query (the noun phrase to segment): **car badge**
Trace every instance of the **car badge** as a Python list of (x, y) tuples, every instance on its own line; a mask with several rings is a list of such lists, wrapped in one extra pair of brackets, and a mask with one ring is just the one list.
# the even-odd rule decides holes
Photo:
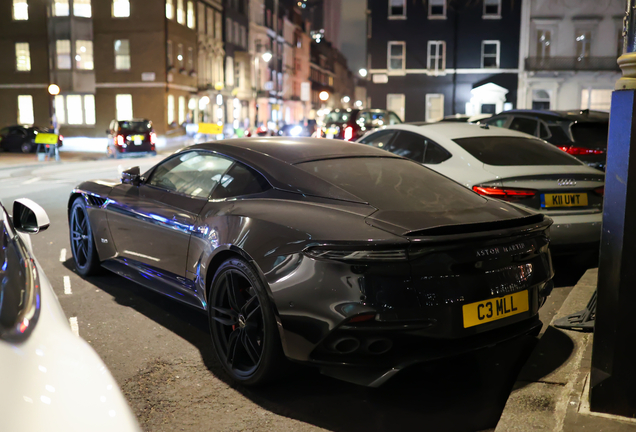
[(558, 179), (557, 183), (559, 187), (560, 186), (576, 186), (577, 183), (576, 180), (572, 179)]

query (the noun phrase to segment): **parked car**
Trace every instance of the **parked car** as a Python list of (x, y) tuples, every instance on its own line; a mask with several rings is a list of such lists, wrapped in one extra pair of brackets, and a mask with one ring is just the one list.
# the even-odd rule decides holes
[(603, 170), (605, 170), (609, 122), (609, 114), (605, 112), (585, 110), (561, 111), (519, 110), (512, 110), (501, 113), (481, 122), (493, 126), (501, 127), (531, 134), (547, 141), (569, 154), (574, 156), (590, 166)]
[(157, 138), (151, 121), (146, 119), (137, 119), (128, 121), (119, 121), (115, 120), (111, 121), (109, 128), (106, 132), (108, 136), (108, 144), (107, 151), (109, 156), (115, 158), (120, 158), (126, 155), (156, 155), (156, 146)]
[(2, 419), (2, 431), (140, 431), (138, 424), (117, 384), (96, 352), (82, 339), (74, 334), (51, 286), (35, 257), (29, 236), (47, 228), (49, 220), (44, 210), (37, 204), (27, 199), (18, 199), (13, 205), (13, 221), (0, 202), (0, 280), (0, 383), (0, 415)]
[(523, 334), (537, 334), (541, 326), (537, 313), (552, 288), (548, 228), (552, 221), (541, 214), (479, 195), (421, 165), (371, 146), (322, 139), (273, 137), (229, 140), (191, 146), (169, 157), (141, 175), (138, 166), (123, 172), (121, 181), (89, 181), (78, 185), (68, 200), (73, 255), (79, 275), (88, 276), (102, 267), (207, 313), (211, 327), (212, 345), (221, 365), (234, 380), (250, 386), (277, 379), (287, 366), (285, 358), (321, 368), (323, 373), (363, 385), (378, 386), (408, 365), (486, 347)]
[(530, 135), (501, 128), (457, 123), (439, 123), (423, 126), (401, 125), (391, 126), (365, 136), (359, 142), (380, 148), (415, 161), (454, 180), (481, 195), (501, 199), (535, 212), (541, 212), (555, 221), (551, 229), (551, 247), (555, 253), (576, 254), (598, 251), (600, 239), (604, 185), (604, 176), (602, 172), (587, 166), (580, 161), (544, 141)]
[[(37, 149), (37, 144), (35, 144), (35, 139), (38, 133), (47, 133), (51, 132), (47, 129), (34, 126), (17, 126), (11, 126), (0, 129), (0, 148), (4, 151), (11, 152), (18, 151), (24, 153), (34, 153)], [(61, 147), (63, 144), (63, 136), (59, 134), (57, 145)]]
[(326, 138), (341, 139), (348, 141), (354, 141), (369, 131), (387, 125), (392, 125), (402, 123), (402, 120), (393, 112), (377, 109), (336, 109), (327, 114), (324, 120), (324, 125), (321, 130), (321, 136)]

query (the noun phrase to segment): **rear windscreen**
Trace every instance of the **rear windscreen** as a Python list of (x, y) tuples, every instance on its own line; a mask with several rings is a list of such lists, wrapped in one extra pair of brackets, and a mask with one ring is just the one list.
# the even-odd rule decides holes
[(419, 164), (405, 159), (375, 157), (371, 158), (359, 157), (323, 160), (301, 163), (296, 166), (350, 193), (379, 209), (397, 211), (436, 211), (449, 212), (483, 204), (483, 198), (457, 183)]
[(608, 132), (609, 123), (593, 122), (588, 122), (586, 123), (576, 123), (571, 126), (571, 131), (575, 143), (586, 147), (599, 148), (607, 148)]
[(120, 121), (119, 126), (120, 130), (135, 133), (143, 133), (148, 132), (152, 130), (152, 125), (150, 122), (140, 121)]
[(487, 165), (504, 166), (558, 165), (581, 165), (581, 162), (552, 145), (538, 139), (521, 137), (476, 137), (456, 139), (454, 141), (478, 160)]

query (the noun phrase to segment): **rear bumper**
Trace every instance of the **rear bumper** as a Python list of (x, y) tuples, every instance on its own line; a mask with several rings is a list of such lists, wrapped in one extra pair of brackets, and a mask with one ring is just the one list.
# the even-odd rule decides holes
[(561, 248), (578, 245), (591, 245), (599, 243), (601, 234), (602, 214), (600, 211), (599, 213), (579, 215), (565, 215), (561, 216), (555, 215), (548, 215), (554, 222), (550, 229), (551, 239), (551, 247), (556, 251)]

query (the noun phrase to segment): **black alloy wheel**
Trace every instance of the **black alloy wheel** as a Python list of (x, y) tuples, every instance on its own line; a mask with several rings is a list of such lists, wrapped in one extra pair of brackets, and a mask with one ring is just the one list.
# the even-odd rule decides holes
[(71, 250), (73, 255), (77, 272), (83, 276), (89, 276), (95, 274), (100, 269), (98, 256), (94, 242), (85, 202), (83, 197), (79, 197), (74, 202), (70, 214), (69, 223)]
[(273, 312), (265, 291), (251, 266), (240, 258), (234, 258), (224, 262), (217, 271), (212, 284), (209, 309), (209, 319), (214, 348), (221, 364), (233, 379), (247, 385), (256, 385), (265, 383), (279, 376), (285, 361)]
[(33, 148), (33, 147), (30, 143), (24, 142), (26, 143), (22, 143), (20, 148), (22, 153), (31, 153)]

